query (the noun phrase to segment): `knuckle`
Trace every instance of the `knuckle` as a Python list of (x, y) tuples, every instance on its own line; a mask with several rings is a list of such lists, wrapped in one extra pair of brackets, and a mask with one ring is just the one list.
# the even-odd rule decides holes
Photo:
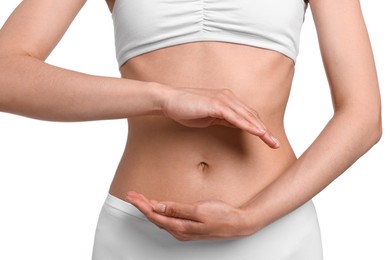
[(213, 105), (213, 111), (212, 115), (214, 116), (221, 117), (223, 113), (225, 105), (224, 104), (221, 100), (215, 99), (215, 101), (214, 99), (212, 103)]
[(263, 127), (262, 127), (258, 130), (260, 130), (260, 134), (259, 135), (260, 137), (264, 137), (267, 133), (267, 130)]
[(178, 224), (174, 231), (179, 234), (185, 234), (187, 230), (186, 229), (184, 225), (180, 223), (181, 224)]
[(172, 207), (167, 207), (166, 212), (166, 214), (173, 217), (177, 217), (178, 215), (177, 210), (171, 206)]

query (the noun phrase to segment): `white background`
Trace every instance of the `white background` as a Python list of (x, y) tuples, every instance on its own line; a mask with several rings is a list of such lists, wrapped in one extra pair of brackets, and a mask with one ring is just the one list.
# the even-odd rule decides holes
[[(74, 123), (45, 122), (0, 112), (0, 259), (90, 259), (94, 233), (99, 212), (124, 147), (127, 132), (125, 120), (114, 120)], [(322, 232), (325, 260), (347, 259), (362, 260), (371, 259), (390, 260), (390, 213), (389, 209), (390, 187), (390, 170), (389, 163), (390, 143), (387, 133), (389, 125), (390, 78), (388, 69), (390, 40), (387, 26), (390, 22), (388, 11), (390, 6), (387, 0), (377, 1), (361, 0), (362, 6), (374, 50), (382, 94), (384, 135), (378, 144), (314, 199), (318, 213)], [(286, 128), (291, 142), (297, 154), (301, 154), (319, 133), (333, 114), (329, 90), (323, 69), (311, 13), (308, 9), (301, 37), (301, 49), (296, 66), (296, 73), (286, 116)], [(115, 57), (111, 16), (103, 0), (86, 2), (87, 3), (47, 62), (59, 66), (96, 75), (119, 76)], [(20, 1), (16, 0), (0, 0), (0, 26)]]

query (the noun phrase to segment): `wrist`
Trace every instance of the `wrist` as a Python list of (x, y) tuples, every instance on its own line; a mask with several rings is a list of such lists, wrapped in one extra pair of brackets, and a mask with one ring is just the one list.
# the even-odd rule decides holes
[(240, 216), (244, 224), (243, 225), (243, 231), (246, 235), (250, 235), (258, 231), (263, 228), (263, 217), (259, 214), (259, 210), (255, 207), (249, 203), (246, 203), (238, 208), (239, 212), (240, 212)]
[(253, 215), (253, 211), (252, 211), (248, 208), (240, 208), (242, 207), (238, 208), (241, 226), (240, 224), (240, 232), (242, 236), (247, 236), (251, 235), (261, 229), (260, 228), (260, 227), (256, 217)]
[(152, 102), (152, 106), (150, 114), (153, 115), (165, 115), (164, 111), (166, 106), (167, 101), (169, 98), (170, 94), (172, 91), (172, 87), (160, 83), (154, 82), (148, 82), (147, 85)]

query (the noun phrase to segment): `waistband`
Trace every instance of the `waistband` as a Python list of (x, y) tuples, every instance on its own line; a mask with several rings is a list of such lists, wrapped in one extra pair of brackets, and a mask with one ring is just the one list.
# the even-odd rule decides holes
[[(130, 203), (122, 200), (108, 193), (108, 194), (105, 200), (104, 204), (122, 212), (145, 220), (150, 222), (150, 221), (140, 210)], [(316, 210), (314, 204), (312, 200), (310, 200), (305, 203), (296, 209), (292, 212), (287, 215), (290, 215), (303, 214), (307, 216), (311, 216), (312, 214), (317, 215)], [(311, 214), (307, 214), (307, 212), (311, 212)], [(288, 216), (284, 216), (285, 219)]]
[(108, 194), (105, 200), (104, 204), (121, 211), (127, 214), (132, 215), (136, 217), (141, 218), (145, 220), (149, 221), (145, 215), (137, 208), (133, 205), (132, 204), (122, 200), (108, 193)]

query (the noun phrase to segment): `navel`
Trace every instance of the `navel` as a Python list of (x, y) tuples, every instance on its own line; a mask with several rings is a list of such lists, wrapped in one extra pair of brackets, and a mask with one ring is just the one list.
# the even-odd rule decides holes
[(198, 164), (198, 168), (203, 172), (206, 172), (208, 170), (209, 166), (209, 164), (203, 161), (202, 161)]

